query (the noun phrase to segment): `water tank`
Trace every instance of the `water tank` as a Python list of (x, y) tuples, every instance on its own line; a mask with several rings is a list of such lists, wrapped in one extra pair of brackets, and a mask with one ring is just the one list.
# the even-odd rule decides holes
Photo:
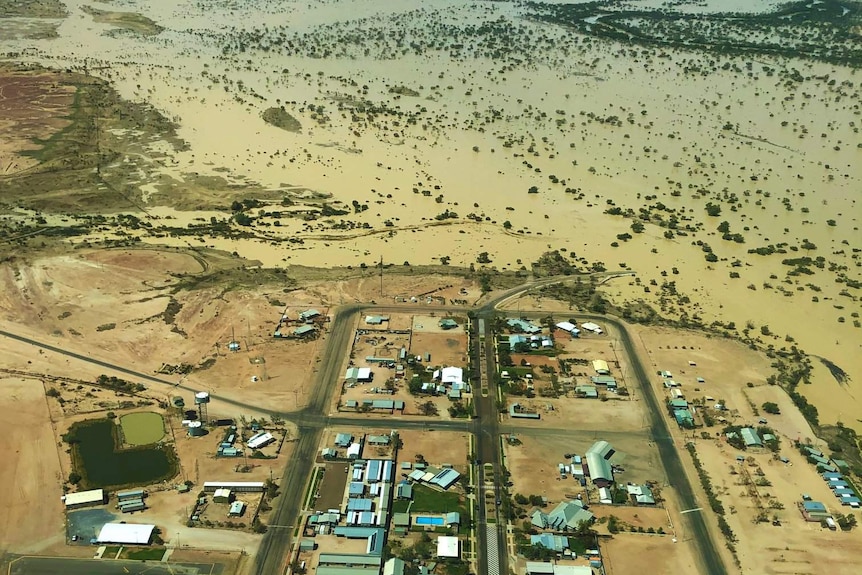
[(206, 432), (202, 425), (201, 421), (193, 421), (189, 423), (188, 432), (189, 436), (196, 437), (202, 436), (206, 434)]
[(183, 398), (181, 397), (173, 397), (171, 401), (176, 408), (183, 408), (185, 404)]
[(209, 403), (210, 399), (210, 396), (208, 392), (199, 392), (195, 394), (195, 404), (202, 404)]

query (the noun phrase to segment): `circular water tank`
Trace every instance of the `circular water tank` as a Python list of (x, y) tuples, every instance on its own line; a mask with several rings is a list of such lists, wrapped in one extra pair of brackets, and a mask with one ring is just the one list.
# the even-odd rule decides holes
[(206, 432), (202, 425), (200, 421), (193, 421), (189, 423), (188, 430), (188, 434), (194, 437), (198, 436), (202, 436), (206, 434)]
[(209, 403), (210, 399), (210, 396), (208, 392), (199, 392), (195, 394), (195, 403), (198, 404)]
[(181, 397), (174, 397), (173, 399), (172, 397), (172, 402), (175, 407), (180, 408), (184, 407), (185, 403), (184, 404), (184, 399)]

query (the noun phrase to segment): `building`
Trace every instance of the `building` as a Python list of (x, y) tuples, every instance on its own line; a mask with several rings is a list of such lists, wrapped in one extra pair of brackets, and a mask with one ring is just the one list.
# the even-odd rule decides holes
[(345, 433), (337, 433), (334, 443), (337, 447), (345, 448), (349, 447), (353, 440), (353, 435)]
[(592, 365), (597, 374), (602, 375), (610, 375), (610, 369), (608, 363), (604, 360), (593, 360)]
[(453, 319), (447, 318), (439, 320), (438, 324), (441, 329), (447, 330), (454, 329), (458, 327), (458, 323)]
[(437, 557), (444, 558), (460, 558), (460, 543), (457, 537), (453, 536), (441, 536), (437, 538)]
[(317, 328), (312, 325), (304, 325), (296, 328), (292, 331), (293, 337), (309, 337), (317, 332)]
[(585, 509), (583, 502), (579, 500), (572, 500), (559, 503), (550, 513), (545, 513), (539, 509), (534, 510), (531, 516), (531, 524), (538, 529), (545, 529), (557, 531), (573, 531), (577, 529), (581, 522), (591, 523), (595, 517), (592, 513)]
[(442, 384), (447, 385), (463, 384), (463, 369), (456, 367), (443, 367), (442, 369), (434, 372), (434, 378), (440, 381)]
[(141, 524), (115, 523), (107, 523), (101, 529), (95, 541), (100, 544), (129, 544), (146, 545), (150, 543), (155, 527), (155, 525)]
[(309, 309), (299, 314), (299, 320), (305, 322), (309, 322), (317, 318), (321, 315), (320, 311), (316, 309)]
[(587, 464), (587, 471), (593, 483), (600, 487), (605, 487), (613, 483), (613, 476), (612, 467), (609, 461), (615, 452), (611, 445), (606, 441), (597, 441), (586, 452), (585, 457)]
[(524, 333), (531, 334), (536, 334), (541, 332), (541, 328), (535, 325), (528, 321), (520, 319), (512, 318), (507, 320), (507, 324), (510, 329), (519, 331)]
[(385, 446), (390, 445), (391, 441), (391, 436), (387, 435), (368, 435), (366, 438), (366, 442), (370, 445)]
[(581, 328), (597, 335), (601, 335), (603, 332), (602, 328), (599, 325), (592, 322), (581, 323)]
[(254, 435), (245, 443), (251, 449), (259, 449), (264, 447), (276, 441), (275, 437), (271, 434), (267, 432), (261, 432)]
[(265, 482), (233, 482), (227, 481), (223, 482), (215, 481), (204, 483), (204, 491), (210, 493), (222, 488), (228, 489), (234, 492), (263, 492), (265, 489)]
[(651, 489), (645, 485), (626, 485), (627, 492), (632, 503), (638, 505), (655, 505), (656, 503)]
[(746, 447), (763, 447), (763, 442), (754, 429), (750, 427), (745, 427), (740, 429), (740, 435)]
[(232, 498), (232, 494), (230, 489), (224, 488), (220, 488), (215, 490), (212, 497), (214, 503), (229, 503)]
[(105, 503), (105, 495), (103, 489), (96, 489), (92, 490), (75, 492), (65, 494), (62, 498), (67, 509), (71, 509), (76, 508), (94, 505), (100, 505)]
[(693, 428), (695, 425), (693, 414), (687, 409), (674, 409), (674, 417), (679, 426), (689, 428)]
[(528, 412), (522, 410), (522, 406), (518, 403), (513, 403), (509, 408), (509, 413), (510, 417), (515, 418), (540, 419), (540, 413)]
[(575, 324), (567, 321), (556, 323), (555, 327), (561, 330), (569, 333), (573, 337), (579, 337), (580, 331)]
[(568, 538), (556, 535), (545, 533), (546, 534), (532, 535), (530, 537), (530, 542), (531, 546), (540, 546), (558, 553), (562, 553), (564, 550), (569, 548), (569, 543)]
[(143, 499), (146, 495), (144, 489), (137, 489), (139, 490), (134, 490), (119, 492), (116, 494), (118, 501), (133, 500)]
[(370, 368), (365, 367), (361, 368), (357, 367), (352, 367), (347, 369), (345, 379), (350, 382), (370, 382), (373, 378), (373, 374)]
[(814, 522), (818, 522), (827, 517), (831, 516), (823, 503), (815, 501), (803, 501), (800, 505), (801, 512), (806, 521)]
[(553, 564), (548, 562), (536, 562), (528, 561), (526, 564), (526, 571), (527, 575), (593, 575), (593, 571), (591, 567)]
[(404, 575), (405, 569), (405, 562), (399, 558), (393, 557), (388, 560), (384, 563), (383, 570), (383, 575)]
[(596, 387), (591, 385), (577, 385), (575, 388), (575, 393), (580, 396), (587, 398), (598, 398), (598, 392)]
[(428, 482), (429, 484), (434, 485), (446, 490), (459, 480), (461, 474), (453, 469), (444, 469), (432, 477)]
[(332, 460), (336, 459), (337, 455), (337, 451), (332, 448), (323, 448), (321, 454), (323, 459), (328, 460)]
[(231, 505), (228, 514), (229, 517), (238, 517), (242, 516), (245, 510), (246, 506), (245, 502), (238, 501), (234, 501)]
[(369, 315), (365, 317), (365, 323), (369, 325), (380, 325), (385, 322), (389, 321), (389, 316), (373, 315)]
[(406, 482), (402, 482), (397, 485), (396, 492), (396, 498), (401, 499), (412, 500), (413, 496), (413, 491), (412, 484)]

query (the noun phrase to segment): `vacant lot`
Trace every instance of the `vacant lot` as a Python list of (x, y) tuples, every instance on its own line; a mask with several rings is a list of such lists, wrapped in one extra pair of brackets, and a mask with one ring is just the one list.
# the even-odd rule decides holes
[(662, 536), (622, 533), (603, 541), (601, 547), (605, 569), (609, 575), (629, 575), (633, 573), (696, 573), (698, 568), (695, 558), (694, 542), (681, 540), (674, 544), (671, 536)]
[(467, 353), (467, 334), (457, 330), (450, 330), (449, 332), (438, 334), (414, 333), (410, 345), (410, 354), (423, 357), (423, 362), (426, 354), (430, 354), (430, 365), (439, 366), (445, 366), (466, 367), (468, 360)]
[(349, 466), (345, 463), (327, 463), (324, 467), (325, 471), (322, 479), (318, 485), (317, 496), (316, 502), (314, 506), (315, 510), (324, 511), (328, 509), (341, 508), (348, 478), (348, 472)]
[(402, 430), (398, 432), (404, 446), (398, 453), (398, 462), (417, 462), (417, 455), (422, 455), (425, 461), (432, 465), (438, 466), (444, 463), (452, 464), (460, 472), (466, 472), (469, 443), (467, 434), (454, 432), (440, 431), (426, 431)]

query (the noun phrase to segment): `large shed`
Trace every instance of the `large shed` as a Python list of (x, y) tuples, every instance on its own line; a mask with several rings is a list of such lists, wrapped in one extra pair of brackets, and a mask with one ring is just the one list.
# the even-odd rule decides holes
[(156, 525), (146, 524), (108, 523), (102, 527), (97, 538), (97, 543), (132, 544), (145, 545), (149, 544)]
[(99, 505), (105, 503), (105, 496), (103, 488), (91, 490), (69, 493), (66, 494), (63, 498), (66, 508), (71, 508), (95, 505)]

